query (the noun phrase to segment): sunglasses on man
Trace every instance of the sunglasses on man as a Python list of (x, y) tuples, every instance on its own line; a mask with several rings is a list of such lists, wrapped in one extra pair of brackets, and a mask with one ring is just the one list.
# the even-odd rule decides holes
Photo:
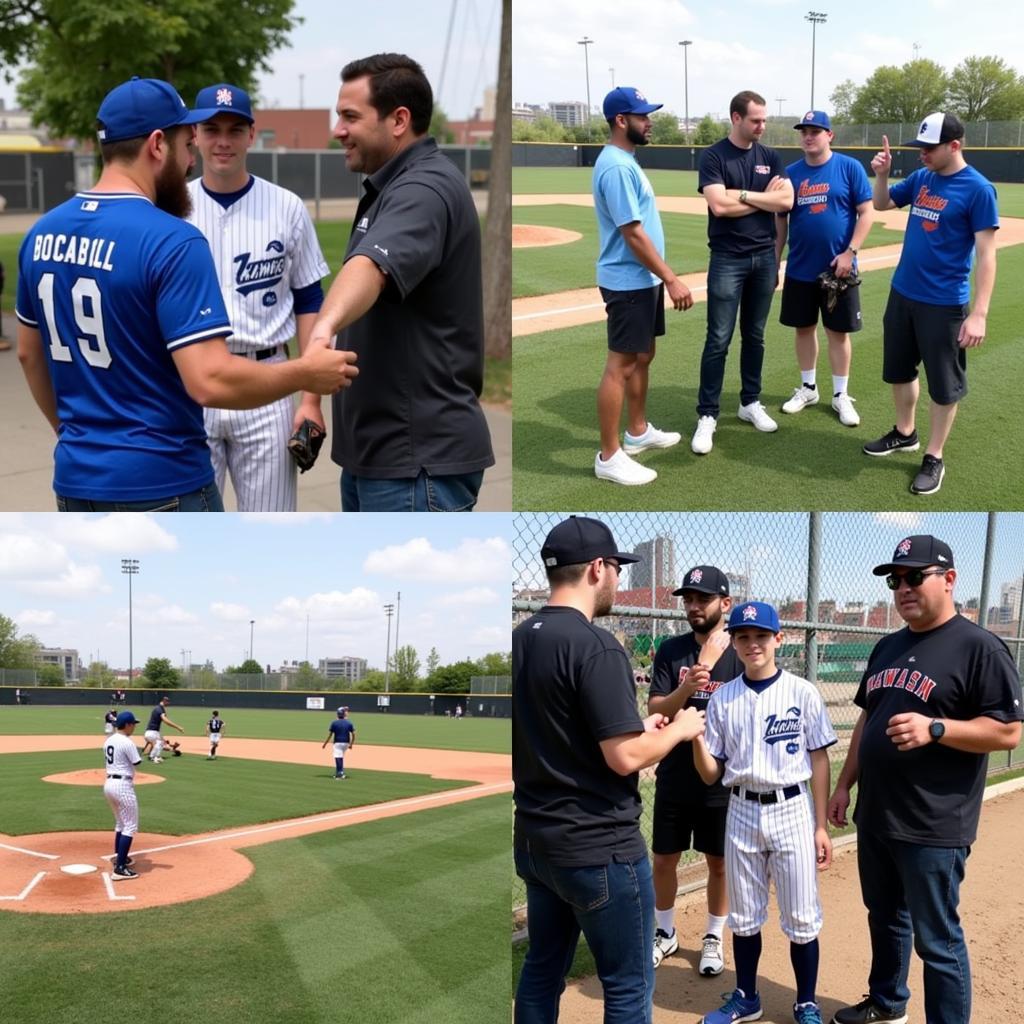
[(886, 583), (889, 589), (893, 591), (898, 590), (901, 583), (905, 581), (908, 585), (914, 588), (918, 587), (922, 584), (925, 577), (933, 575), (944, 575), (946, 570), (940, 569), (936, 569), (925, 571), (921, 569), (912, 569), (901, 575), (894, 573), (889, 574), (886, 578)]

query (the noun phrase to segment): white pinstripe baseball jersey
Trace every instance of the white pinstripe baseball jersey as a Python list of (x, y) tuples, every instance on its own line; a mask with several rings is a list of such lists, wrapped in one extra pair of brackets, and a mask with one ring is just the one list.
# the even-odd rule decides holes
[(130, 779), (134, 777), (136, 765), (142, 762), (136, 745), (125, 733), (117, 732), (105, 739), (103, 746), (107, 775), (118, 774)]

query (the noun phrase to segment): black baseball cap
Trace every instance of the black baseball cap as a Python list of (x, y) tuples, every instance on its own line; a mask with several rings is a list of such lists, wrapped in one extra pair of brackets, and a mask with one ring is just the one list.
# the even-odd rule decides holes
[(897, 546), (893, 554), (892, 561), (877, 566), (872, 570), (874, 575), (883, 576), (900, 567), (917, 568), (936, 566), (946, 569), (954, 568), (953, 556), (950, 547), (944, 542), (930, 535), (915, 535), (904, 538)]
[(618, 551), (612, 532), (603, 522), (585, 517), (572, 516), (556, 526), (549, 532), (541, 549), (541, 558), (546, 568), (586, 563), (598, 558), (614, 559), (621, 564), (635, 563), (641, 560), (634, 555)]
[(729, 585), (727, 577), (718, 567), (707, 565), (700, 565), (692, 568), (685, 574), (679, 589), (673, 591), (673, 596), (682, 596), (684, 592), (689, 590), (721, 596), (729, 596)]

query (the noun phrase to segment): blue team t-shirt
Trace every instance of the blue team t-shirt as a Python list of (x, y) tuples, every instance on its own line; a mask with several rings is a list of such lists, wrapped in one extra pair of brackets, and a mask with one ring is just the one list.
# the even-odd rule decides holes
[(829, 268), (833, 259), (848, 248), (856, 226), (858, 205), (871, 201), (872, 191), (866, 172), (859, 162), (843, 154), (832, 153), (830, 159), (821, 165), (810, 165), (804, 158), (786, 167), (786, 175), (793, 184), (795, 199), (793, 208), (789, 213), (787, 276), (799, 281), (814, 282), (818, 275)]
[(599, 234), (599, 254), (597, 262), (597, 282), (600, 287), (621, 291), (649, 288), (660, 284), (660, 279), (638, 261), (619, 230), (622, 226), (638, 221), (660, 255), (664, 259), (664, 233), (653, 190), (648, 179), (632, 154), (614, 145), (605, 145), (594, 164), (592, 187)]
[(329, 731), (334, 735), (334, 742), (339, 743), (350, 743), (355, 730), (353, 723), (347, 719), (337, 719), (330, 724)]
[(187, 345), (232, 333), (208, 244), (199, 229), (157, 208), (148, 198), (137, 194), (79, 193), (41, 218), (25, 237), (19, 253), (19, 276), (16, 311), (20, 321), (41, 332), (60, 419), (54, 462), (54, 491), (65, 497), (101, 501), (134, 501), (190, 493), (214, 481), (201, 408), (188, 394), (173, 361), (172, 352)]
[(890, 187), (889, 195), (897, 207), (911, 206), (900, 260), (892, 279), (892, 287), (906, 298), (930, 304), (949, 306), (968, 304), (970, 294), (969, 278), (972, 266), (976, 232), (999, 227), (995, 187), (973, 167), (967, 166), (953, 175), (944, 175), (922, 168)]

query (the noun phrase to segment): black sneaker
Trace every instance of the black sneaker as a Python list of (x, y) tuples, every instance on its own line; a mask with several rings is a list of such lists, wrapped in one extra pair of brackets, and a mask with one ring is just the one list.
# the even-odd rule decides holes
[(915, 451), (919, 449), (919, 439), (915, 429), (909, 436), (902, 435), (894, 425), (893, 429), (885, 435), (874, 441), (866, 443), (861, 450), (866, 454), (872, 456), (885, 456), (897, 450)]
[(927, 453), (923, 459), (922, 466), (909, 487), (911, 492), (917, 494), (929, 494), (937, 492), (940, 488), (944, 477), (944, 464), (942, 460)]
[(112, 872), (112, 878), (113, 880), (138, 878), (138, 873), (126, 866), (121, 867), (115, 867)]
[(905, 1024), (907, 1017), (905, 1010), (895, 1011), (886, 1011), (882, 1009), (868, 996), (856, 1005), (838, 1010), (832, 1019), (832, 1024)]

